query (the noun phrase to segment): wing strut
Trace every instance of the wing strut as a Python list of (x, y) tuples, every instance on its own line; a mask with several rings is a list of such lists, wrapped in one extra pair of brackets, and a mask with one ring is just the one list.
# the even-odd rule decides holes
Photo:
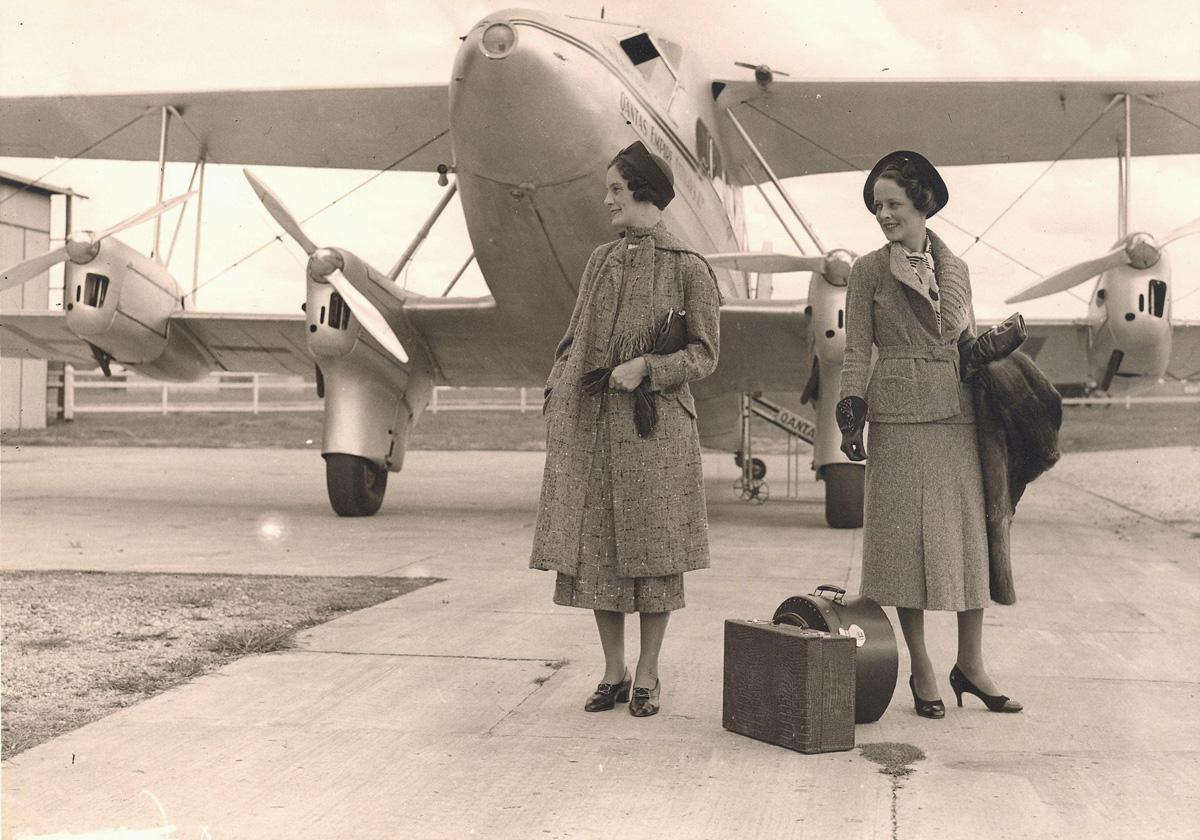
[[(766, 173), (795, 217), (804, 229), (819, 251), (824, 253), (825, 249), (815, 232), (792, 200), (790, 196), (760, 151), (731, 110), (726, 107), (725, 112), (728, 117), (752, 154), (763, 168)], [(776, 212), (777, 217), (791, 236), (789, 228), (780, 215)], [(797, 246), (803, 255), (804, 251), (797, 241)], [(794, 242), (796, 237), (792, 236)]]
[(417, 233), (413, 240), (392, 269), (388, 273), (388, 279), (394, 283), (399, 277), (404, 268), (431, 230), (433, 226), (457, 191), (457, 180), (449, 185), (428, 219)]

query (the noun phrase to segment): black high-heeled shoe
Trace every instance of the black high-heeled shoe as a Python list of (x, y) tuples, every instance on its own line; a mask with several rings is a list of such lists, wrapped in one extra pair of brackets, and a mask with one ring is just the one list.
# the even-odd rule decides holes
[(660, 695), (661, 681), (657, 679), (654, 688), (637, 687), (633, 689), (633, 695), (629, 705), (630, 714), (637, 717), (645, 717), (657, 714), (660, 708), (659, 699)]
[(932, 701), (923, 699), (917, 695), (915, 687), (915, 680), (911, 675), (909, 682), (913, 697), (916, 712), (919, 716), (932, 719), (942, 719), (945, 715), (945, 707), (944, 703), (940, 698)]
[(975, 695), (984, 702), (990, 712), (1014, 713), (1022, 711), (1023, 707), (1020, 703), (1004, 695), (990, 695), (983, 692), (967, 678), (956, 663), (949, 676), (951, 686), (956, 696), (958, 707), (962, 706), (962, 695), (966, 693)]
[(599, 683), (596, 692), (591, 695), (585, 703), (584, 709), (588, 712), (599, 712), (613, 709), (617, 703), (626, 703), (629, 699), (632, 680), (627, 669), (622, 681), (618, 683)]

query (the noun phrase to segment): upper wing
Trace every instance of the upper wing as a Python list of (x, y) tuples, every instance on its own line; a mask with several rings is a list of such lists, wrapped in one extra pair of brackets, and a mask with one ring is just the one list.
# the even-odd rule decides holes
[(799, 391), (810, 376), (811, 355), (808, 346), (809, 319), (804, 313), (804, 303), (782, 300), (738, 300), (721, 306), (719, 362), (715, 373), (694, 384), (698, 399), (721, 392), (755, 392), (771, 390)]
[(0, 157), (81, 157), (118, 160), (158, 160), (162, 107), (172, 106), (181, 114), (173, 124), (167, 158), (173, 161), (194, 161), (203, 153), (209, 162), (355, 169), (429, 171), (451, 159), (448, 125), (448, 86), (427, 85), (342, 89), (225, 91), (116, 95), (37, 97), (0, 99)]
[(1177, 322), (1173, 323), (1172, 352), (1167, 372), (1169, 376), (1178, 379), (1196, 379), (1200, 374), (1200, 322)]
[[(1123, 125), (1123, 108), (1115, 107), (1068, 151), (1068, 146), (1100, 115), (1118, 93), (1135, 95), (1132, 111), (1133, 153), (1137, 155), (1200, 154), (1200, 135), (1183, 120), (1200, 123), (1200, 81), (814, 81), (774, 80), (765, 92), (754, 82), (726, 81), (718, 99), (718, 108), (730, 108), (780, 178), (824, 172), (869, 170), (883, 153), (896, 149), (916, 149), (939, 165), (1001, 163), (1066, 158), (1101, 158), (1115, 155), (1118, 128)], [(727, 131), (733, 162), (727, 165), (731, 179), (742, 184), (767, 179), (740, 138)], [(1163, 107), (1157, 107), (1135, 97), (1145, 97)]]
[(171, 328), (183, 328), (196, 339), (212, 357), (217, 369), (234, 372), (274, 373), (312, 376), (315, 362), (307, 351), (304, 315), (228, 315), (219, 313), (179, 312), (170, 318)]

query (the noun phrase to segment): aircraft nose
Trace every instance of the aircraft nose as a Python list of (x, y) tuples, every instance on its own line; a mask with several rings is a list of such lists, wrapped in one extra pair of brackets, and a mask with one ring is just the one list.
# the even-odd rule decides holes
[(615, 153), (602, 139), (609, 133), (598, 128), (605, 114), (601, 103), (591, 98), (597, 94), (596, 62), (579, 47), (554, 33), (550, 28), (512, 14), (485, 18), (465, 37), (457, 55), (450, 95), (450, 118), (457, 169), (503, 183), (541, 186), (562, 182), (593, 173), (595, 161)]

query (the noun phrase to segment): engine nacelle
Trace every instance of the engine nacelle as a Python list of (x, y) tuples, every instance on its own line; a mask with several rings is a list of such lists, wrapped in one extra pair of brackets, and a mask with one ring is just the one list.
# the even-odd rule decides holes
[(1123, 266), (1108, 271), (1099, 280), (1090, 302), (1088, 321), (1093, 325), (1089, 350), (1089, 373), (1094, 383), (1103, 383), (1116, 351), (1121, 355), (1106, 390), (1146, 378), (1156, 380), (1164, 375), (1170, 360), (1172, 332), (1171, 322), (1170, 269), (1168, 254), (1164, 249), (1155, 264), (1145, 269)]
[(847, 287), (832, 284), (822, 275), (814, 273), (811, 277), (808, 296), (808, 308), (814, 353), (822, 363), (841, 366), (844, 355), (846, 338), (845, 333), (845, 314)]
[(85, 264), (67, 263), (64, 302), (66, 324), (71, 331), (115, 360), (156, 378), (177, 381), (192, 381), (206, 374), (212, 368), (209, 359), (184, 331), (172, 329), (169, 319), (182, 306), (177, 284), (164, 266), (112, 237), (98, 243), (96, 256)]

